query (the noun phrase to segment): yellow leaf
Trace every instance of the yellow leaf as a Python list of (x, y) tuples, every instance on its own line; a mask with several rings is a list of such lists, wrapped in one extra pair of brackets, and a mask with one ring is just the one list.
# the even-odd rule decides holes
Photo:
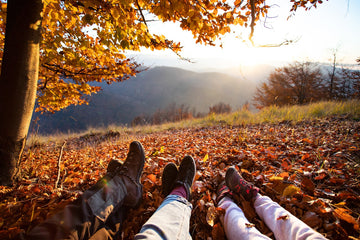
[(282, 195), (285, 197), (288, 196), (290, 197), (297, 193), (301, 191), (300, 188), (297, 187), (293, 185), (288, 185), (290, 186), (287, 186), (284, 190)]
[(119, 16), (119, 12), (117, 8), (112, 8), (111, 10), (111, 14), (114, 18), (116, 21), (118, 19), (120, 15)]
[(282, 177), (276, 176), (271, 176), (269, 179), (270, 182), (282, 181), (284, 179)]
[(333, 205), (335, 206), (339, 206), (337, 207), (344, 206), (346, 205), (346, 202), (340, 202), (336, 204)]
[(226, 18), (231, 18), (232, 16), (231, 12), (227, 12), (226, 14)]
[(203, 162), (206, 162), (207, 161), (209, 157), (207, 153), (203, 159)]

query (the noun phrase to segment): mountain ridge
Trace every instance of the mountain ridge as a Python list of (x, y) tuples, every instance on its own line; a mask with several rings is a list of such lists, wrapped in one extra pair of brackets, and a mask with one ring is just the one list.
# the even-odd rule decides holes
[[(33, 119), (39, 118), (39, 133), (49, 133), (73, 131), (81, 131), (91, 127), (106, 126), (112, 124), (128, 124), (138, 115), (146, 115), (154, 113), (157, 109), (163, 109), (173, 103), (180, 104), (185, 104), (191, 108), (195, 108), (197, 112), (207, 113), (210, 106), (222, 102), (228, 104), (234, 109), (241, 107), (245, 103), (250, 101), (256, 88), (256, 83), (245, 79), (217, 72), (198, 72), (172, 67), (157, 66), (142, 72), (128, 80), (119, 83), (107, 84), (102, 82), (95, 85), (103, 87), (100, 92), (88, 98), (90, 105), (75, 106), (71, 106), (59, 112), (52, 114), (43, 114), (35, 113)], [(32, 127), (34, 130), (34, 123)]]

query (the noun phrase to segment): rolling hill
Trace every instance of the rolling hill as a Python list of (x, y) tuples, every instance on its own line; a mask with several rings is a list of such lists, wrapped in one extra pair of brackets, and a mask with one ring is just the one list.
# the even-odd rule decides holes
[(128, 124), (137, 116), (143, 114), (151, 114), (157, 110), (165, 108), (172, 103), (181, 104), (185, 104), (192, 108), (195, 108), (197, 112), (208, 113), (209, 107), (220, 102), (230, 104), (233, 109), (239, 108), (246, 102), (250, 100), (256, 88), (256, 83), (243, 78), (216, 72), (210, 72), (200, 73), (172, 67), (154, 67), (126, 81), (109, 85), (102, 83), (100, 85), (103, 89), (99, 93), (89, 97), (89, 105), (77, 106), (72, 106), (62, 111), (51, 114), (34, 114), (33, 119), (39, 118), (38, 127), (33, 124), (30, 130), (39, 129), (39, 133), (48, 133), (74, 131), (80, 131), (90, 127), (106, 126), (110, 124)]

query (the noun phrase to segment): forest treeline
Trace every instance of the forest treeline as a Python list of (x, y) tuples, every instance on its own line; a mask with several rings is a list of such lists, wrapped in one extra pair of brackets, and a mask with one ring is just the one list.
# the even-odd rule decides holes
[[(281, 106), (298, 104), (302, 105), (311, 102), (315, 102), (323, 100), (344, 100), (356, 98), (359, 99), (360, 95), (360, 71), (346, 68), (337, 68), (335, 62), (331, 68), (325, 68), (313, 62), (295, 62), (284, 67), (276, 68), (269, 76), (267, 81), (258, 86), (255, 95), (253, 99), (256, 107), (260, 108), (273, 105)], [(356, 61), (360, 64), (360, 58)]]

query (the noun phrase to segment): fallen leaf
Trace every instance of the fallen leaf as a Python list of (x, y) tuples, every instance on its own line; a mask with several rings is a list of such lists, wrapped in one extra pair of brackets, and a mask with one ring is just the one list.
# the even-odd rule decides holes
[(156, 183), (156, 180), (157, 178), (155, 174), (149, 174), (147, 177), (148, 179), (154, 183)]
[(299, 188), (294, 185), (291, 185), (287, 186), (284, 190), (282, 194), (283, 197), (291, 197), (296, 194), (300, 192), (301, 191), (300, 188)]
[(205, 162), (209, 159), (209, 158), (208, 154), (206, 154), (202, 161)]
[(251, 223), (245, 223), (245, 225), (247, 228), (251, 228), (255, 227), (255, 224)]
[(301, 188), (313, 194), (314, 192), (315, 187), (314, 183), (309, 179), (310, 178), (304, 177), (301, 182)]
[(336, 217), (353, 225), (355, 230), (358, 231), (359, 229), (359, 223), (354, 217), (349, 214), (350, 212), (349, 210), (342, 208), (338, 208), (334, 210), (334, 214)]
[(213, 205), (209, 207), (207, 211), (206, 220), (206, 221), (211, 227), (214, 226), (214, 222), (217, 216), (217, 212), (215, 207)]
[(287, 215), (282, 215), (284, 216), (280, 216), (276, 219), (279, 220), (288, 220), (289, 218), (289, 216)]

